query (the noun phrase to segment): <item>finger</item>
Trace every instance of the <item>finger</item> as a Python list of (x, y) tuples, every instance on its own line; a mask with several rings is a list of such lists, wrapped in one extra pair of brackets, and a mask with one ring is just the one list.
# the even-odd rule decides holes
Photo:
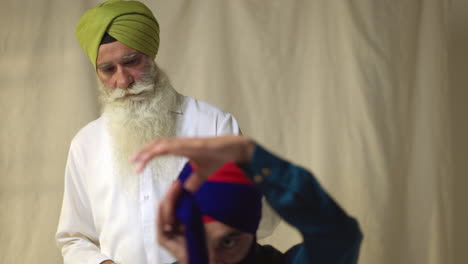
[(193, 193), (195, 193), (203, 183), (205, 181), (205, 177), (203, 177), (197, 172), (193, 172), (184, 183), (184, 188), (190, 192)]
[(160, 144), (163, 140), (154, 140), (145, 144), (136, 152), (130, 157), (130, 161), (136, 161), (143, 153), (147, 152), (147, 151), (155, 146)]
[[(159, 204), (158, 209), (157, 224), (156, 228), (157, 228), (156, 234), (158, 243), (165, 248), (179, 260), (186, 260), (185, 243), (185, 239), (183, 233), (183, 226), (176, 222), (175, 225), (168, 223), (165, 216), (168, 212), (167, 208), (172, 202), (174, 194), (175, 196), (181, 189), (181, 184), (174, 183), (169, 189), (164, 200)], [(172, 226), (168, 232), (167, 225)]]
[(162, 141), (154, 143), (147, 148), (138, 153), (131, 158), (132, 161), (135, 165), (135, 170), (138, 174), (139, 173), (145, 168), (150, 160), (158, 156), (164, 155), (168, 154), (167, 143)]
[(184, 139), (180, 138), (174, 138), (172, 139), (167, 139), (155, 141), (150, 143), (146, 146), (138, 153), (131, 157), (131, 161), (135, 164), (135, 172), (140, 173), (144, 168), (150, 160), (158, 156), (165, 155), (169, 155), (186, 156), (190, 158), (192, 156), (188, 153), (192, 153), (191, 148), (192, 150), (191, 144), (194, 139), (190, 139), (188, 138)]
[(172, 138), (168, 138), (164, 139), (156, 140), (150, 142), (145, 145), (130, 158), (131, 161), (140, 161), (148, 158), (149, 155), (154, 154), (152, 153), (157, 154), (161, 152), (161, 151), (164, 152), (168, 146), (169, 146), (175, 143), (172, 142), (179, 140), (178, 139)]
[(162, 215), (162, 204), (160, 203), (157, 207), (158, 211), (157, 220), (157, 224), (156, 222), (157, 229), (156, 227), (158, 241), (161, 242), (165, 239), (167, 239), (167, 236), (163, 230), (164, 230), (163, 227), (165, 224)]
[(157, 236), (160, 241), (166, 240), (170, 239), (172, 229), (170, 224), (165, 222), (164, 211), (163, 207), (165, 206), (161, 202), (158, 206), (157, 225)]
[(167, 192), (165, 198), (161, 202), (162, 207), (161, 210), (161, 214), (162, 220), (164, 224), (162, 227), (164, 231), (168, 232), (172, 232), (176, 223), (175, 212), (177, 201), (182, 191), (182, 187), (180, 181), (176, 180), (170, 187)]
[(202, 150), (206, 146), (205, 141), (208, 139), (192, 138), (173, 138), (159, 141), (150, 145), (150, 147), (146, 148), (140, 153), (136, 155), (134, 160), (139, 161), (144, 161), (150, 159), (156, 155), (162, 155), (167, 154), (180, 156), (184, 156), (190, 159), (204, 154)]
[(161, 203), (158, 207), (157, 230), (157, 242), (168, 250), (172, 252), (176, 247), (176, 246), (173, 241), (173, 237), (174, 235), (173, 233), (164, 231), (164, 228), (163, 228), (165, 224), (162, 216), (163, 212), (163, 207)]

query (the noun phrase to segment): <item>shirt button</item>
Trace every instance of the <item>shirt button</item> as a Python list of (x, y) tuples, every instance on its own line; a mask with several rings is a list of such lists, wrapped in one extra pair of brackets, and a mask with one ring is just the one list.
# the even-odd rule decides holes
[(271, 170), (268, 168), (263, 168), (262, 170), (262, 174), (265, 176), (267, 176), (271, 175)]
[(262, 176), (258, 174), (255, 174), (253, 179), (255, 183), (261, 183), (263, 180), (263, 176)]

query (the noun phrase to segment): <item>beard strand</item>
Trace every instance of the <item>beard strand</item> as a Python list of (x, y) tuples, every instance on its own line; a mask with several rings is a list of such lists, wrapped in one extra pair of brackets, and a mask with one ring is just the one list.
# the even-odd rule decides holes
[[(167, 75), (155, 65), (152, 61), (149, 70), (141, 81), (137, 82), (129, 89), (115, 89), (111, 92), (105, 92), (110, 89), (101, 86), (101, 100), (104, 106), (103, 113), (112, 142), (113, 157), (120, 179), (120, 183), (132, 197), (137, 194), (139, 178), (133, 171), (133, 167), (129, 161), (129, 157), (150, 141), (175, 136), (175, 111), (180, 103), (178, 94), (171, 85)], [(173, 171), (176, 167), (180, 158), (172, 157), (161, 157), (151, 161), (148, 166), (151, 170), (154, 181), (169, 180), (169, 175), (174, 175)]]

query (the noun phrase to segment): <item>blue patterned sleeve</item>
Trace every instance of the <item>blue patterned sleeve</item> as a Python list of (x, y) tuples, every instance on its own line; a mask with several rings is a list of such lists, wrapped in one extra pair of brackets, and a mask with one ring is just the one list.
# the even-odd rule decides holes
[(290, 163), (268, 152), (261, 146), (257, 145), (252, 158), (249, 162), (241, 166), (265, 196), (268, 202), (281, 217), (300, 232), (303, 238), (303, 242), (293, 247), (286, 252), (287, 263), (315, 263), (340, 264), (357, 263), (361, 243), (363, 236), (356, 220), (346, 214), (343, 210), (323, 189), (312, 173), (303, 168)]

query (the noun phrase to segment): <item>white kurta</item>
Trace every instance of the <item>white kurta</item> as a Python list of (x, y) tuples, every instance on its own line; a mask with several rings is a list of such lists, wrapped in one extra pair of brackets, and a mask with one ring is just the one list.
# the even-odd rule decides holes
[[(162, 197), (170, 183), (175, 179), (184, 164), (185, 160), (181, 159), (171, 171), (169, 176), (157, 181), (152, 177), (150, 169), (146, 169), (139, 178), (139, 197), (130, 198), (122, 189), (116, 179), (115, 168), (111, 158), (110, 137), (105, 127), (105, 123), (102, 116), (81, 129), (72, 141), (66, 166), (64, 198), (56, 239), (58, 244), (61, 248), (65, 263), (97, 264), (110, 258), (117, 263), (136, 263), (140, 264), (149, 263), (171, 263), (176, 260), (163, 249), (159, 247), (155, 239), (155, 209), (158, 202)], [(183, 97), (183, 102), (177, 114), (176, 137), (210, 136), (240, 133), (239, 127), (234, 117), (213, 106), (189, 97)]]

